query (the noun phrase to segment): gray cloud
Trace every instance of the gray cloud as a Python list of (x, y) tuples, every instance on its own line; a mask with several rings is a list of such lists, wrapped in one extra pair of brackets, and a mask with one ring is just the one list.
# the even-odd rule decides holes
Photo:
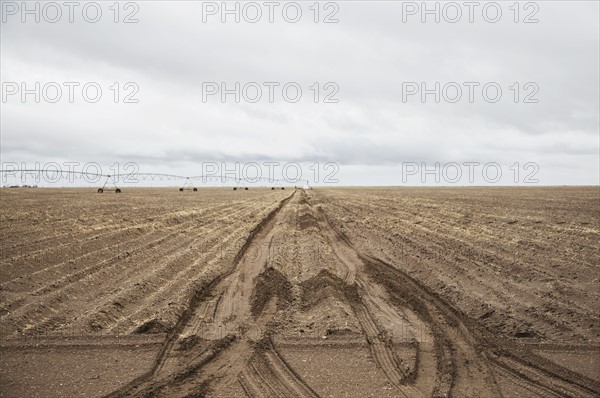
[[(201, 2), (139, 2), (138, 24), (114, 24), (109, 13), (98, 23), (21, 23), (15, 18), (1, 24), (2, 82), (97, 81), (104, 88), (102, 101), (95, 103), (21, 103), (12, 96), (2, 107), (1, 127), (2, 161), (92, 160), (104, 163), (134, 161), (154, 169), (204, 161), (257, 161), (338, 162), (349, 170), (362, 165), (378, 168), (380, 176), (390, 175), (400, 162), (497, 161), (537, 161), (548, 170), (570, 169), (583, 176), (577, 183), (598, 184), (599, 118), (599, 51), (598, 2), (539, 2), (538, 24), (514, 24), (509, 13), (498, 23), (439, 23), (401, 22), (401, 2), (339, 2), (338, 24), (315, 24), (307, 13), (299, 24), (270, 23), (201, 23)], [(304, 90), (300, 103), (285, 103), (277, 90), (276, 102), (238, 103), (202, 102), (202, 82), (298, 82)], [(477, 92), (475, 103), (420, 103), (415, 95), (406, 103), (402, 101), (403, 82), (466, 82), (498, 82), (504, 91), (499, 103), (486, 103)], [(138, 104), (112, 104), (108, 87), (114, 82), (136, 82), (140, 88)], [(312, 103), (312, 83), (335, 82), (339, 87), (338, 104)], [(515, 82), (535, 82), (539, 87), (536, 104), (514, 103), (510, 87)], [(569, 173), (547, 173), (547, 184), (570, 184)], [(345, 174), (346, 184), (365, 183), (364, 178)]]

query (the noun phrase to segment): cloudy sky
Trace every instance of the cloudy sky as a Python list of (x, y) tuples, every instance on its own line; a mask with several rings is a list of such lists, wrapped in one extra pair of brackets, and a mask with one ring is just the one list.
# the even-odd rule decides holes
[(140, 171), (198, 175), (208, 162), (238, 164), (273, 162), (301, 164), (304, 175), (316, 186), (329, 174), (340, 185), (415, 185), (435, 183), (435, 172), (423, 175), (424, 168), (440, 167), (440, 184), (469, 185), (467, 161), (480, 164), (471, 169), (475, 184), (493, 181), (498, 170), (503, 174), (496, 184), (599, 184), (599, 3), (595, 1), (540, 1), (511, 7), (514, 2), (482, 3), (471, 10), (461, 3), (428, 3), (430, 9), (439, 8), (439, 23), (433, 14), (423, 13), (421, 2), (357, 1), (280, 3), (272, 8), (262, 3), (227, 2), (229, 10), (239, 9), (239, 23), (233, 14), (223, 13), (222, 2), (154, 1), (80, 3), (73, 10), (59, 3), (28, 2), (31, 13), (24, 12), (21, 2), (2, 1), (1, 50), (1, 155), (3, 164), (14, 162), (34, 167), (35, 163), (95, 162), (105, 167), (134, 161)]

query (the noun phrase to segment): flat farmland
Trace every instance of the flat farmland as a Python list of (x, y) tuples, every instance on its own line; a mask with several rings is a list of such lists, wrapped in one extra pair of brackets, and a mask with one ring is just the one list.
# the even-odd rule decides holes
[(253, 188), (249, 190), (201, 189), (197, 192), (162, 189), (134, 189), (100, 194), (84, 189), (0, 189), (0, 396), (327, 397), (594, 397), (600, 395), (600, 199), (598, 187), (557, 187), (523, 188), (494, 187), (490, 188), (327, 188), (307, 190)]

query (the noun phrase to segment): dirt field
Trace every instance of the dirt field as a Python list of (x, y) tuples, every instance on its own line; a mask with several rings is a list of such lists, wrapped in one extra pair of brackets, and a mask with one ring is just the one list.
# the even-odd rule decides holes
[(251, 190), (201, 189), (197, 192), (160, 189), (130, 189), (120, 194), (99, 194), (87, 189), (0, 189), (0, 396), (221, 397), (600, 397), (600, 188), (347, 188), (303, 190)]

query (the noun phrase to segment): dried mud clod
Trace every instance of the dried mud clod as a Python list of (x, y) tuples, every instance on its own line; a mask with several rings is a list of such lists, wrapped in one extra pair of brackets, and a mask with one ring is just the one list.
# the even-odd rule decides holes
[(303, 309), (308, 309), (314, 307), (325, 298), (332, 297), (342, 302), (346, 297), (345, 291), (346, 287), (343, 280), (326, 270), (321, 270), (318, 274), (308, 279), (300, 284), (302, 291), (301, 297)]
[(251, 312), (254, 317), (259, 316), (263, 311), (265, 307), (273, 298), (277, 298), (277, 308), (281, 310), (288, 307), (292, 302), (293, 298), (292, 289), (292, 285), (282, 273), (271, 267), (267, 267), (256, 279), (253, 293), (251, 299)]
[(318, 225), (317, 221), (312, 214), (313, 213), (307, 212), (302, 212), (298, 219), (298, 223), (299, 227), (301, 230), (312, 229), (318, 229)]
[(152, 319), (139, 326), (134, 330), (134, 333), (139, 334), (153, 334), (168, 333), (170, 329), (163, 321), (156, 319)]

